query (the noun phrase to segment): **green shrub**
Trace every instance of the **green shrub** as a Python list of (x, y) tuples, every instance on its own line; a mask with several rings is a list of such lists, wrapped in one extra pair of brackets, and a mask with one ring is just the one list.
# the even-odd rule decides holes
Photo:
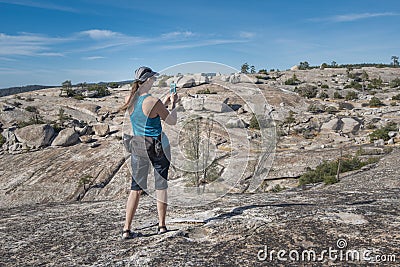
[[(332, 184), (338, 182), (336, 178), (337, 173), (338, 169), (338, 160), (333, 161), (324, 161), (314, 169), (308, 168), (307, 172), (302, 175), (299, 180), (299, 184), (302, 185), (312, 183), (324, 182), (326, 184)], [(370, 159), (363, 161), (357, 157), (348, 156), (344, 156), (340, 162), (340, 166), (339, 173), (342, 173), (355, 170), (361, 169), (362, 167), (377, 161), (377, 159)]]
[(393, 101), (389, 104), (392, 106), (397, 106), (397, 102), (395, 101)]
[(352, 82), (344, 87), (345, 89), (350, 88), (352, 88), (358, 90), (362, 89), (362, 85), (359, 83), (355, 81), (352, 81)]
[(371, 122), (367, 124), (366, 127), (368, 129), (373, 130), (371, 129), (376, 129), (377, 128), (376, 125)]
[(285, 85), (297, 85), (301, 82), (297, 79), (297, 77), (294, 73), (291, 79), (290, 77), (289, 79), (285, 81)]
[(29, 112), (38, 113), (38, 109), (34, 106), (28, 106), (24, 109)]
[(393, 95), (392, 100), (400, 100), (400, 94), (398, 94), (394, 96)]
[(59, 110), (58, 115), (58, 119), (62, 122), (66, 121), (66, 120), (70, 118), (66, 115), (66, 114), (64, 109), (60, 107)]
[(316, 97), (318, 92), (317, 87), (313, 86), (308, 86), (304, 87), (301, 87), (294, 90), (297, 93), (301, 96), (304, 97), (308, 98), (312, 98)]
[(343, 97), (339, 92), (335, 91), (333, 97), (335, 99), (343, 99)]
[(282, 186), (278, 184), (274, 186), (271, 190), (271, 192), (276, 193), (278, 193), (286, 189), (283, 185), (283, 188)]
[(370, 84), (368, 86), (369, 89), (381, 89), (382, 87), (383, 82), (381, 78), (379, 77), (380, 78), (375, 78), (371, 80)]
[(358, 95), (355, 91), (351, 91), (347, 93), (345, 99), (348, 100), (354, 100), (358, 99)]
[(249, 127), (249, 128), (253, 129), (257, 129), (260, 130), (260, 126), (257, 118), (255, 114), (253, 114), (250, 120)]
[(322, 86), (321, 84), (321, 88), (325, 89), (329, 89), (329, 86), (327, 84), (323, 84)]
[(369, 106), (372, 107), (377, 107), (384, 106), (383, 102), (378, 98), (376, 97), (372, 97), (370, 101), (369, 102)]
[(337, 183), (338, 181), (336, 176), (330, 175), (332, 176), (325, 176), (323, 180), (326, 185), (329, 185)]
[(329, 95), (325, 92), (321, 92), (319, 96), (320, 99), (325, 99), (329, 98)]
[(102, 84), (93, 84), (88, 87), (88, 91), (96, 91), (98, 92), (97, 97), (102, 97), (107, 96), (111, 94), (109, 90), (107, 89), (106, 85)]
[(391, 131), (398, 131), (398, 128), (396, 123), (390, 122), (392, 123), (389, 123), (385, 126), (374, 131), (369, 135), (371, 143), (372, 142), (376, 140), (382, 139), (386, 141), (388, 141), (390, 138), (388, 134)]
[(392, 88), (400, 87), (400, 78), (395, 78), (397, 79), (392, 80), (389, 85), (390, 85), (391, 89)]
[(6, 141), (6, 140), (4, 136), (0, 133), (0, 148)]

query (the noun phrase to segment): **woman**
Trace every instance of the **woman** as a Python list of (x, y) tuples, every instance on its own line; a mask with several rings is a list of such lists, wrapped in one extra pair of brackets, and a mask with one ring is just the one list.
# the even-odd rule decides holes
[[(135, 78), (131, 90), (130, 95), (125, 98), (125, 104), (120, 108), (123, 110), (128, 110), (134, 133), (135, 136), (142, 136), (155, 142), (160, 141), (162, 132), (161, 119), (170, 125), (175, 125), (177, 121), (177, 116), (175, 107), (178, 97), (176, 93), (168, 95), (162, 102), (157, 98), (150, 95), (149, 92), (156, 78), (157, 73), (146, 67), (140, 67), (135, 72)], [(132, 220), (137, 208), (142, 190), (147, 189), (147, 181), (148, 169), (151, 163), (154, 168), (155, 184), (159, 222), (157, 233), (163, 233), (167, 232), (165, 221), (167, 205), (167, 184), (169, 165), (170, 165), (169, 144), (162, 137), (163, 148), (164, 152), (158, 153), (152, 153), (148, 150), (148, 157), (142, 157), (134, 153), (131, 154), (132, 174), (131, 190), (126, 205), (126, 218), (122, 236), (123, 239), (129, 239), (138, 235), (131, 231)], [(166, 108), (170, 104), (171, 112)]]

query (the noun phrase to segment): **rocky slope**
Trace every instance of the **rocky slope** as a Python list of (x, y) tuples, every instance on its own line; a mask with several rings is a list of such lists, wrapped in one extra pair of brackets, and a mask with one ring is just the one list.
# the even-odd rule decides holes
[[(135, 230), (145, 235), (129, 241), (120, 241), (120, 232), (124, 218), (124, 200), (44, 204), (1, 209), (1, 250), (0, 265), (5, 266), (34, 266), (45, 265), (68, 266), (262, 266), (345, 266), (395, 266), (399, 260), (400, 254), (399, 208), (400, 174), (396, 164), (400, 151), (396, 150), (382, 160), (372, 169), (344, 177), (339, 183), (331, 186), (318, 186), (305, 191), (297, 190), (278, 193), (230, 194), (205, 206), (187, 208), (176, 206), (169, 206), (167, 221), (169, 232), (163, 235), (155, 235), (156, 215), (155, 200), (150, 196), (143, 197), (134, 221)], [(286, 253), (287, 261), (277, 258), (278, 250), (294, 250), (299, 252), (315, 250), (318, 259), (298, 260), (293, 253), (291, 261)], [(348, 251), (368, 252), (366, 261), (340, 259), (340, 254)], [(330, 257), (326, 254), (320, 260), (321, 250), (336, 250)], [(263, 255), (266, 245), (269, 253), (273, 250), (272, 259)]]
[[(168, 225), (171, 231), (161, 236), (155, 235), (156, 214), (153, 185), (149, 183), (149, 196), (143, 197), (134, 226), (146, 236), (124, 243), (118, 238), (124, 219), (124, 203), (129, 192), (130, 176), (129, 156), (124, 150), (121, 139), (123, 133), (129, 132), (129, 119), (117, 110), (130, 90), (128, 85), (111, 90), (111, 95), (101, 98), (86, 98), (82, 100), (60, 96), (59, 87), (0, 98), (0, 153), (1, 265), (38, 265), (153, 266), (157, 264), (169, 266), (237, 265), (246, 266), (275, 264), (285, 266), (308, 265), (303, 261), (284, 262), (275, 256), (262, 262), (264, 245), (273, 250), (297, 250), (338, 248), (336, 242), (341, 238), (348, 242), (348, 249), (371, 250), (373, 263), (379, 261), (377, 254), (396, 255), (399, 261), (399, 172), (397, 168), (400, 114), (400, 105), (392, 97), (398, 95), (399, 85), (391, 86), (400, 76), (400, 70), (392, 68), (365, 68), (361, 70), (334, 69), (274, 72), (262, 76), (237, 74), (206, 77), (197, 75), (180, 77), (178, 91), (181, 101), (178, 107), (178, 127), (163, 127), (169, 137), (174, 156), (170, 176)], [(379, 162), (350, 173), (342, 174), (340, 183), (329, 186), (320, 184), (298, 187), (298, 179), (308, 168), (314, 168), (325, 160), (335, 161), (343, 154), (382, 158)], [(196, 133), (192, 118), (199, 120), (201, 146), (209, 145), (208, 171), (199, 188), (192, 186), (195, 182), (193, 154), (188, 148)], [(394, 126), (379, 136), (380, 140), (370, 143), (370, 133), (388, 125)], [(343, 265), (343, 261), (325, 258), (316, 265)], [(169, 91), (161, 85), (152, 89), (154, 95), (161, 97)], [(371, 97), (377, 97), (385, 105), (370, 108)], [(358, 99), (337, 99), (334, 94), (345, 95), (356, 93)], [(262, 130), (248, 128), (257, 118)], [(284, 83), (295, 75), (298, 80), (294, 86)], [(345, 265), (368, 264), (348, 260)], [(364, 89), (346, 88), (363, 84)], [(206, 134), (212, 120), (212, 130)], [(307, 97), (310, 92), (317, 95)]]

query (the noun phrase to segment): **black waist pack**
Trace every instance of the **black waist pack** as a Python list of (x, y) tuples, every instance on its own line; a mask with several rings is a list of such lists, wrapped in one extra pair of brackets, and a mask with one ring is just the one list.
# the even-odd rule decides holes
[(151, 156), (160, 157), (163, 155), (163, 150), (161, 140), (161, 134), (156, 138), (151, 137), (147, 136), (135, 136), (124, 134), (123, 137), (123, 143), (125, 148), (127, 152), (141, 157), (147, 157)]

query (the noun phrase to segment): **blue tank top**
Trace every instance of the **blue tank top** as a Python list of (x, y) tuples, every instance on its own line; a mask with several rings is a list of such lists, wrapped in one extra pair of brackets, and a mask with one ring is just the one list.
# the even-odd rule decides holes
[(130, 120), (133, 128), (134, 135), (139, 136), (143, 136), (158, 137), (162, 133), (162, 129), (160, 117), (158, 116), (154, 118), (150, 118), (145, 115), (142, 108), (144, 99), (151, 95), (149, 94), (138, 97), (134, 106), (134, 110), (130, 116)]

